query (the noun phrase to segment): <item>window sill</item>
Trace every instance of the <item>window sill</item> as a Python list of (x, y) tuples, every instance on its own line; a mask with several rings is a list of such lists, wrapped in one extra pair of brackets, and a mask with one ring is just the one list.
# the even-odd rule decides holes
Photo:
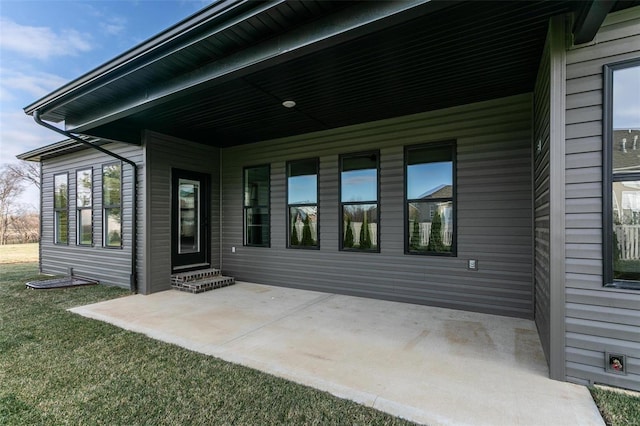
[(360, 253), (380, 253), (380, 249), (379, 248), (375, 249), (368, 249), (348, 248), (344, 248), (344, 247), (339, 249), (339, 251), (343, 252)]
[(613, 289), (630, 290), (640, 290), (640, 282), (638, 281), (625, 281), (621, 280), (619, 281), (614, 281), (613, 283), (605, 284), (605, 288)]
[(457, 257), (457, 253), (453, 252), (429, 252), (409, 251), (405, 251), (404, 255), (419, 256), (444, 257)]

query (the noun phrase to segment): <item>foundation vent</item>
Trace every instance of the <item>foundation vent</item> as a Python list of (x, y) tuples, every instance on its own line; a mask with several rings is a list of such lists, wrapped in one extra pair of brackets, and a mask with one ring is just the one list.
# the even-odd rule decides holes
[(626, 375), (626, 355), (606, 352), (605, 355), (605, 368), (606, 372), (611, 373), (617, 374)]

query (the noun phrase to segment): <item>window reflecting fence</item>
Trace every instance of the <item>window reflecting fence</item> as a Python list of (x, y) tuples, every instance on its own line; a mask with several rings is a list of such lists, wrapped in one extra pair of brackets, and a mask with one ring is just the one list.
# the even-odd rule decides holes
[(640, 259), (640, 225), (614, 225), (614, 230), (617, 241), (619, 252), (619, 260), (636, 260)]
[[(419, 228), (420, 246), (428, 246), (430, 238), (431, 232), (432, 222), (421, 222), (419, 224)], [(442, 224), (441, 234), (442, 242), (445, 246), (451, 246), (453, 239), (453, 227), (447, 224)], [(413, 221), (410, 221), (410, 228), (408, 229), (413, 229)]]
[[(362, 245), (360, 243), (361, 235), (365, 235), (362, 231), (363, 222), (350, 222), (349, 225), (345, 224), (345, 238), (348, 233), (347, 225), (351, 228), (353, 239), (353, 247), (359, 247)], [(369, 233), (369, 237), (371, 244), (374, 248), (378, 244), (377, 233), (377, 223), (368, 223)]]

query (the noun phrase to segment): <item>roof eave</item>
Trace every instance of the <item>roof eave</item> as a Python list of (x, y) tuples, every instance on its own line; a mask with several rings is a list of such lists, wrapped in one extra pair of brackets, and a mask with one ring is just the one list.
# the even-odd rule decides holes
[[(16, 155), (19, 160), (39, 162), (45, 159), (51, 158), (78, 151), (90, 148), (72, 139), (66, 139), (23, 153)], [(96, 145), (103, 145), (114, 141), (104, 140), (106, 139), (84, 137), (86, 140)]]
[[(25, 114), (32, 115), (35, 110), (43, 111), (49, 109), (59, 100), (75, 92), (79, 92), (91, 83), (110, 74), (117, 73), (120, 68), (135, 61), (139, 61), (158, 48), (185, 37), (188, 33), (213, 19), (221, 17), (235, 10), (240, 6), (251, 3), (247, 0), (219, 0), (145, 41), (98, 67), (23, 108)], [(56, 122), (61, 122), (65, 118), (54, 113), (46, 115), (46, 119)]]
[[(450, 5), (455, 2), (435, 2), (428, 0), (412, 0), (403, 2), (380, 2), (367, 9), (360, 8), (349, 12), (337, 21), (327, 20), (321, 25), (314, 23), (316, 30), (307, 34), (299, 29), (276, 39), (269, 40), (196, 70), (189, 74), (192, 77), (185, 81), (185, 75), (148, 89), (137, 98), (129, 101), (124, 100), (110, 111), (95, 111), (79, 120), (65, 117), (68, 130), (77, 133), (87, 133), (94, 128), (168, 100), (173, 96), (183, 95), (186, 90), (194, 90), (201, 85), (214, 85), (234, 75), (240, 75), (260, 69), (277, 62), (299, 56), (319, 48), (339, 36), (341, 41), (360, 36), (374, 30), (380, 26), (401, 22), (412, 17), (409, 12), (420, 10), (421, 14), (430, 13)], [(51, 104), (47, 110), (41, 112), (42, 118), (49, 120), (63, 104), (73, 101), (74, 97), (66, 97), (55, 104)], [(255, 13), (279, 3), (271, 2), (251, 9), (244, 14)], [(87, 86), (83, 91), (77, 90), (76, 97), (89, 93), (93, 88)], [(220, 25), (232, 25), (234, 20), (240, 18), (236, 16), (229, 21), (224, 21)], [(119, 77), (115, 73), (108, 78), (112, 81)], [(190, 38), (181, 39), (181, 45), (187, 43)], [(146, 63), (139, 61), (138, 69), (144, 67)]]

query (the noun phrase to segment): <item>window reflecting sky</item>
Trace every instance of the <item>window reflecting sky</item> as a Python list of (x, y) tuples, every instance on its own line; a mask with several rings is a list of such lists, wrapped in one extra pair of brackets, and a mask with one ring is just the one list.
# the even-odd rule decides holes
[(317, 175), (301, 175), (301, 176), (288, 177), (288, 204), (317, 204)]
[(614, 129), (640, 129), (640, 66), (616, 70), (614, 71), (613, 88), (613, 125)]
[(428, 163), (409, 165), (407, 169), (407, 199), (419, 199), (424, 197), (446, 185), (452, 185), (452, 162), (439, 162), (437, 163)]
[(377, 169), (363, 169), (361, 170), (357, 170), (342, 172), (341, 177), (342, 181), (341, 202), (366, 201), (377, 201)]

